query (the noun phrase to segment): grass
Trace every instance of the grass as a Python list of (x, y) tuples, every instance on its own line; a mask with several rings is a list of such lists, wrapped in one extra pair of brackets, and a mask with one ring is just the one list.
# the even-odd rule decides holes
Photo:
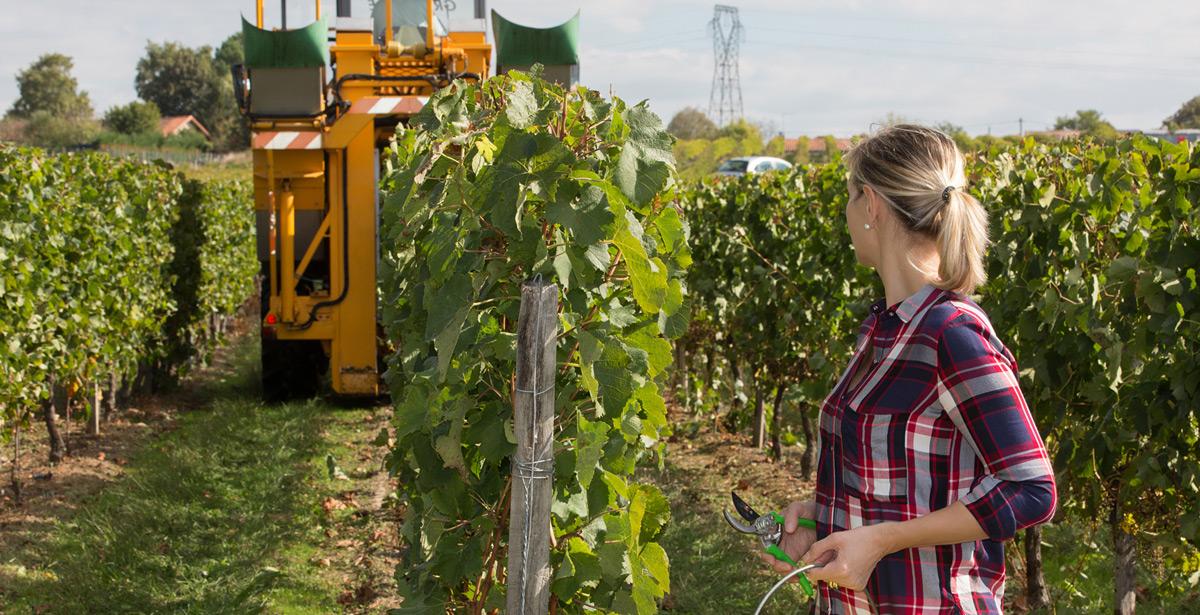
[[(711, 475), (674, 466), (668, 459), (666, 472), (642, 476), (658, 486), (671, 503), (671, 521), (660, 540), (670, 559), (671, 590), (662, 611), (674, 613), (725, 615), (731, 613), (752, 613), (763, 596), (779, 578), (756, 558), (757, 539), (739, 534), (729, 528), (721, 517), (721, 508), (728, 499), (728, 491), (720, 487)], [(808, 605), (808, 600), (796, 584), (790, 584), (773, 595), (764, 612), (797, 612)]]
[(149, 443), (130, 460), (125, 476), (80, 510), (74, 518), (59, 523), (47, 540), (44, 570), (16, 577), (17, 586), (8, 590), (19, 598), (3, 610), (14, 613), (298, 613), (339, 612), (337, 581), (323, 577), (322, 570), (310, 563), (323, 539), (321, 497), (332, 490), (325, 468), (325, 454), (344, 452), (339, 429), (327, 430), (329, 424), (350, 423), (367, 410), (336, 409), (317, 401), (270, 406), (258, 402), (257, 345), (250, 341), (238, 346), (235, 377), (206, 385), (211, 402), (206, 409), (183, 413), (175, 430)]
[(249, 181), (253, 175), (252, 163), (247, 155), (244, 159), (239, 158), (225, 163), (214, 163), (198, 165), (194, 164), (181, 164), (177, 167), (189, 178), (205, 181)]

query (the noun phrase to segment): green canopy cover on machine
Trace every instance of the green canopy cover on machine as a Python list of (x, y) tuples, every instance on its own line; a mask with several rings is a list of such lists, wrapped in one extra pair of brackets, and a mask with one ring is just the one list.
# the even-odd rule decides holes
[(546, 28), (535, 28), (513, 23), (492, 10), (491, 12), (498, 67), (502, 70), (513, 66), (530, 66), (536, 63), (547, 65), (579, 65), (578, 43), (579, 37), (579, 16), (578, 12), (569, 20), (557, 26)]
[(296, 68), (325, 66), (328, 62), (328, 27), (323, 17), (303, 28), (292, 30), (279, 30), (271, 31), (258, 28), (243, 18), (242, 22), (245, 56), (245, 65), (251, 68)]

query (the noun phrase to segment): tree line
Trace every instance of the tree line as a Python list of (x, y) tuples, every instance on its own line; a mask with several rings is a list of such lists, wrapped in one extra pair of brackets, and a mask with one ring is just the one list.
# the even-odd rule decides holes
[[(668, 125), (668, 130), (676, 139), (674, 150), (680, 176), (688, 180), (695, 180), (713, 174), (721, 162), (731, 157), (760, 155), (783, 158), (795, 164), (826, 163), (836, 157), (838, 140), (831, 136), (797, 136), (790, 152), (784, 135), (766, 136), (776, 131), (773, 126), (752, 123), (742, 119), (720, 128), (699, 108), (687, 107), (675, 113)], [(934, 126), (952, 137), (963, 152), (985, 151), (996, 145), (1019, 146), (1027, 136), (1041, 143), (1052, 143), (1063, 138), (1062, 133), (1031, 132), (1027, 135), (983, 135), (973, 136), (962, 126), (949, 122), (940, 122)], [(1096, 109), (1081, 109), (1070, 115), (1057, 117), (1053, 126), (1053, 131), (1074, 131), (1079, 137), (1109, 144), (1124, 135)], [(1185, 102), (1176, 112), (1162, 120), (1162, 126), (1171, 131), (1200, 128), (1200, 95)], [(890, 112), (875, 123), (883, 126), (901, 123), (922, 123)], [(812, 141), (821, 141), (823, 146), (811, 147)]]
[[(191, 48), (176, 42), (148, 43), (144, 54), (137, 64), (133, 76), (137, 100), (111, 107), (97, 119), (89, 93), (81, 89), (74, 75), (72, 57), (58, 53), (46, 53), (16, 75), (19, 95), (0, 122), (0, 140), (57, 148), (71, 148), (109, 144), (223, 151), (245, 149), (250, 141), (248, 124), (237, 108), (229, 68), (244, 61), (244, 53), (241, 32), (226, 38), (218, 47), (204, 46)], [(209, 131), (209, 138), (193, 130), (174, 136), (162, 136), (159, 125), (162, 117), (192, 115)]]

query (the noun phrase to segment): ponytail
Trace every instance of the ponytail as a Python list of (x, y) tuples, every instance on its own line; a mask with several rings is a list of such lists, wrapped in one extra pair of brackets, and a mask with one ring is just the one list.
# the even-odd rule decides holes
[(983, 261), (988, 242), (988, 216), (982, 205), (972, 196), (962, 189), (951, 190), (940, 214), (936, 232), (936, 240), (940, 263), (936, 285), (965, 295), (973, 293), (975, 289), (987, 280)]

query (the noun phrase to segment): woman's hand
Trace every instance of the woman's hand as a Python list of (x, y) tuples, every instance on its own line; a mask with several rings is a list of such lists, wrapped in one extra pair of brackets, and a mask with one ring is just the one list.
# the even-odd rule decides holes
[(824, 563), (823, 567), (812, 569), (806, 573), (811, 581), (821, 581), (854, 590), (864, 589), (879, 560), (894, 550), (891, 545), (890, 524), (882, 523), (833, 533), (812, 545), (803, 558), (801, 564)]
[[(816, 541), (816, 530), (799, 527), (798, 518), (815, 519), (816, 513), (816, 502), (811, 500), (793, 502), (783, 511), (784, 523), (783, 534), (779, 544), (780, 548), (794, 560), (799, 562), (799, 557), (808, 551)], [(788, 563), (777, 560), (767, 553), (759, 553), (762, 559), (780, 573), (789, 573), (793, 568)]]

